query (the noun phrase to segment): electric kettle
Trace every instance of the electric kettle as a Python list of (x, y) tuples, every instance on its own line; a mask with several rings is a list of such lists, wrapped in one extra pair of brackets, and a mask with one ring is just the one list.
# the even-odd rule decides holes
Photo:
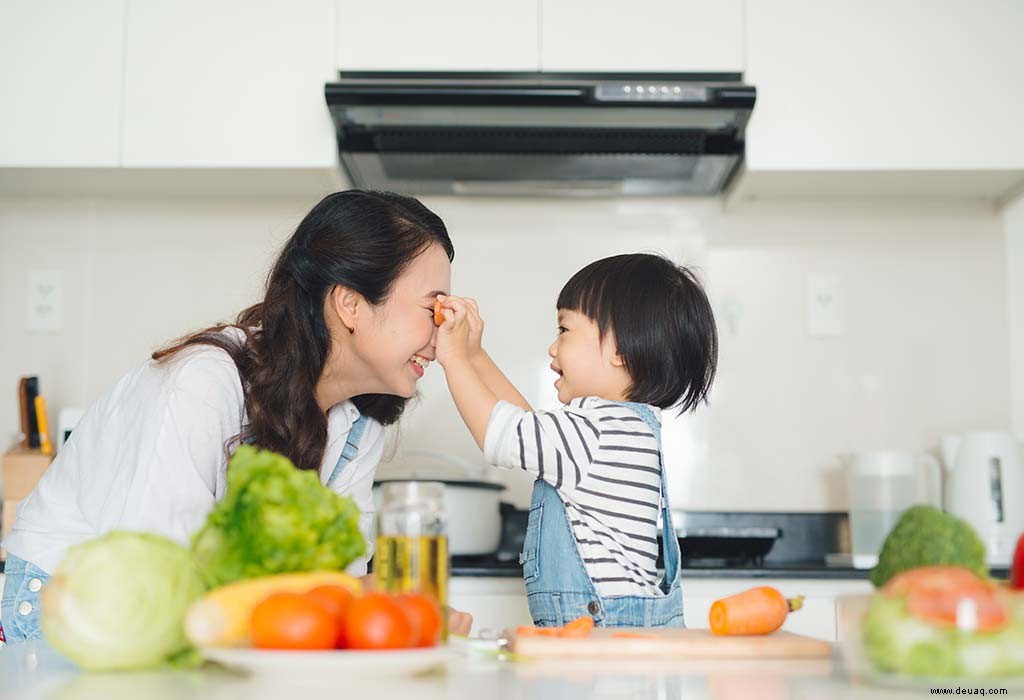
[(947, 473), (945, 499), (947, 511), (967, 521), (976, 531), (985, 544), (988, 565), (998, 567), (1009, 566), (1015, 542), (1024, 530), (1024, 458), (1021, 446), (1011, 434), (1003, 432), (976, 432), (963, 435), (950, 435), (942, 438), (942, 453)]

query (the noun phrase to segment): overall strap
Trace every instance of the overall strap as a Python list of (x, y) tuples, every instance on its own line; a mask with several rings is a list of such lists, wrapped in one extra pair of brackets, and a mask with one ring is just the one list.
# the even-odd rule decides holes
[(681, 577), (681, 554), (675, 529), (672, 521), (667, 492), (667, 482), (661, 445), (661, 424), (648, 405), (632, 402), (617, 402), (638, 414), (651, 429), (657, 440), (659, 448), (659, 460), (661, 487), (661, 507), (663, 554), (665, 574), (662, 585), (663, 590), (667, 593), (678, 584)]
[(368, 422), (368, 418), (361, 414), (358, 419), (353, 423), (349, 431), (346, 442), (330, 477), (326, 483), (327, 487), (332, 487), (340, 475), (343, 471), (345, 466), (355, 458), (358, 453), (359, 445), (360, 440)]

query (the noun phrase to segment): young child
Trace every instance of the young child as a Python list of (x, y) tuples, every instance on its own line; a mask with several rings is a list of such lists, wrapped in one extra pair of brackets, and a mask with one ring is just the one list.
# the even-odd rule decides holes
[[(458, 410), (489, 462), (500, 467), (523, 469), (536, 476), (522, 560), (531, 614), (537, 626), (559, 626), (587, 614), (600, 626), (625, 627), (684, 626), (679, 574), (680, 555), (667, 500), (661, 451), (660, 410), (672, 408), (687, 412), (706, 400), (717, 363), (717, 335), (709, 300), (691, 272), (658, 255), (636, 254), (605, 258), (583, 268), (564, 286), (557, 301), (558, 335), (548, 351), (562, 410), (534, 411), (480, 347), (483, 324), (473, 300), (442, 296), (445, 320), (438, 332), (436, 351)], [(658, 514), (662, 519), (665, 575), (658, 580)]]

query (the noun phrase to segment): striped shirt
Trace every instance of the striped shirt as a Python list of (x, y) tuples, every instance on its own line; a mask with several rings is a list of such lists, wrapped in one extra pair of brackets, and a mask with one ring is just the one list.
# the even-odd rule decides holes
[[(560, 410), (529, 412), (501, 400), (494, 406), (486, 431), (484, 450), (487, 461), (499, 467), (523, 469), (555, 487), (565, 507), (580, 555), (599, 596), (658, 595), (658, 524), (661, 500), (660, 444), (649, 426), (634, 410), (598, 397), (576, 398)], [(660, 420), (660, 408), (649, 406), (656, 417)]]

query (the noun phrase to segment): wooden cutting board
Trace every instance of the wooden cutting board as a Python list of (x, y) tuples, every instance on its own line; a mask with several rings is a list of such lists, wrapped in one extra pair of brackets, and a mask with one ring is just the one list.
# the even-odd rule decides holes
[[(513, 632), (509, 638), (509, 647), (512, 652), (526, 656), (572, 658), (596, 658), (601, 657), (638, 658), (668, 657), (705, 659), (724, 658), (819, 658), (831, 656), (832, 643), (781, 630), (768, 635), (736, 636), (715, 636), (707, 629), (622, 629), (602, 628), (593, 630), (589, 637), (580, 639), (564, 639), (549, 637), (517, 637)], [(615, 638), (615, 634), (627, 634), (631, 636)]]

